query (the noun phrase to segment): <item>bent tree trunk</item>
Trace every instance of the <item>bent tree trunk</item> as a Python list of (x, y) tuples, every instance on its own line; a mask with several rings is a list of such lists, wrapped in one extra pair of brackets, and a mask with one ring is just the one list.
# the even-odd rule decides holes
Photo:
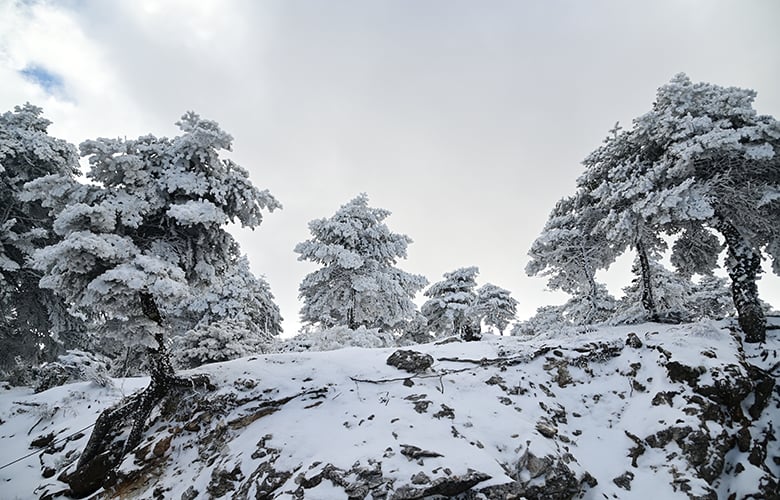
[[(206, 376), (197, 376), (190, 378), (177, 377), (170, 360), (170, 355), (164, 343), (163, 333), (159, 332), (154, 336), (158, 347), (150, 350), (150, 382), (146, 389), (120, 401), (117, 405), (103, 411), (96, 421), (92, 434), (79, 459), (75, 470), (62, 478), (70, 487), (70, 495), (77, 498), (85, 497), (102, 487), (110, 485), (115, 478), (115, 471), (126, 455), (140, 444), (149, 417), (155, 406), (178, 389), (200, 387), (213, 388)], [(144, 315), (158, 325), (162, 326), (162, 318), (152, 296), (147, 293), (140, 293), (140, 299)], [(127, 437), (123, 442), (117, 439), (129, 419), (132, 423)]]
[(766, 320), (759, 299), (756, 281), (761, 269), (761, 257), (759, 252), (752, 247), (733, 224), (728, 221), (721, 219), (717, 222), (716, 228), (724, 237), (726, 243), (728, 256), (726, 262), (727, 271), (731, 280), (731, 289), (733, 301), (738, 314), (739, 325), (745, 334), (745, 342), (755, 343), (764, 342), (766, 338)]

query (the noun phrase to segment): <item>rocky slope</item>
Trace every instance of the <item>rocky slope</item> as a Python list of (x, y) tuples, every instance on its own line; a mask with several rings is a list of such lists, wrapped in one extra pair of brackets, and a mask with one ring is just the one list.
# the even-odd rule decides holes
[[(204, 367), (218, 389), (195, 391), (167, 402), (154, 416), (144, 445), (129, 457), (115, 474), (96, 473), (105, 486), (93, 498), (290, 498), (413, 499), (434, 496), (470, 499), (543, 498), (697, 499), (778, 498), (780, 450), (774, 427), (780, 420), (780, 390), (774, 381), (780, 370), (780, 342), (774, 329), (765, 345), (743, 347), (728, 322), (673, 326), (649, 324), (527, 339), (488, 337), (481, 342), (420, 345), (393, 367), (386, 363), (394, 349), (345, 349), (330, 352), (260, 356)], [(3, 498), (45, 498), (80, 494), (79, 487), (91, 478), (72, 478), (73, 467), (97, 413), (146, 381), (127, 379), (108, 389), (85, 383), (59, 387), (37, 395), (17, 390), (0, 393), (0, 463), (5, 464), (30, 452), (30, 457), (0, 470)]]

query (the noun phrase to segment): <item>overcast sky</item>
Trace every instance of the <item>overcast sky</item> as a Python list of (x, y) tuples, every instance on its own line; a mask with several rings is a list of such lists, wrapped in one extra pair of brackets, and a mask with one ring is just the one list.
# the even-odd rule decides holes
[[(254, 231), (235, 231), (256, 272), (267, 277), (285, 318), (286, 336), (299, 329), (297, 291), (300, 280), (316, 267), (296, 261), (295, 244), (308, 238), (307, 221), (328, 216), (362, 191), (368, 193), (371, 205), (393, 211), (387, 225), (415, 240), (399, 267), (436, 281), (456, 267), (478, 265), (481, 285), (487, 281), (511, 290), (520, 303), (519, 318), (527, 318), (541, 305), (562, 302), (564, 296), (545, 291), (545, 279), (526, 277), (527, 251), (557, 200), (572, 193), (584, 156), (597, 147), (617, 120), (626, 125), (651, 108), (656, 89), (681, 71), (697, 81), (754, 88), (758, 113), (780, 117), (780, 2), (772, 0), (425, 1), (315, 1), (79, 0), (52, 2), (0, 0), (0, 113), (28, 101), (43, 107), (53, 125), (49, 133), (77, 144), (87, 138), (178, 134), (174, 124), (187, 109), (219, 122), (235, 139), (230, 157), (249, 170), (254, 184), (270, 191), (285, 205)], [(760, 284), (764, 299), (780, 308), (780, 279), (767, 274)], [(623, 273), (632, 258), (627, 256), (607, 278), (615, 293), (631, 278)]]

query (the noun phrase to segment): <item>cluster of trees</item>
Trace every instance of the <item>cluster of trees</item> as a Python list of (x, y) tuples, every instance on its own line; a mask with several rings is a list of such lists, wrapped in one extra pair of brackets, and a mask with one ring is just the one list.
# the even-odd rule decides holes
[[(253, 186), (245, 170), (219, 154), (231, 147), (232, 138), (214, 123), (187, 112), (178, 124), (183, 134), (171, 139), (149, 135), (133, 139), (101, 139), (84, 141), (78, 148), (47, 134), (49, 124), (39, 108), (28, 104), (0, 116), (0, 287), (0, 375), (16, 374), (23, 383), (31, 368), (55, 360), (68, 352), (85, 352), (67, 359), (89, 359), (108, 365), (115, 376), (158, 369), (171, 378), (174, 364), (184, 368), (259, 352), (281, 331), (279, 311), (265, 279), (253, 275), (235, 240), (224, 228), (230, 222), (253, 228), (262, 223), (262, 213), (282, 207), (272, 195)], [(408, 236), (391, 232), (384, 222), (391, 212), (370, 206), (364, 193), (343, 206), (330, 218), (310, 221), (312, 238), (295, 246), (298, 257), (321, 265), (300, 283), (301, 317), (307, 326), (321, 330), (337, 328), (403, 336), (414, 342), (454, 333), (476, 340), (483, 324), (503, 331), (515, 314), (517, 304), (508, 291), (488, 283), (476, 291), (476, 268), (457, 269), (424, 293), (430, 298), (420, 311), (413, 299), (428, 283), (427, 279), (396, 268), (412, 240)], [(88, 158), (87, 182), (80, 181), (79, 157)]]
[[(710, 277), (725, 246), (725, 268), (730, 279), (732, 301), (747, 342), (763, 342), (766, 334), (766, 321), (756, 285), (763, 256), (771, 256), (773, 272), (780, 275), (780, 124), (773, 117), (758, 115), (752, 107), (755, 91), (693, 82), (682, 73), (660, 88), (651, 111), (634, 120), (632, 129), (623, 131), (616, 126), (604, 143), (584, 160), (585, 171), (577, 181), (577, 192), (557, 203), (542, 233), (531, 248), (527, 274), (548, 276), (550, 288), (562, 290), (573, 297), (563, 308), (545, 308), (536, 320), (558, 318), (579, 324), (603, 321), (625, 313), (595, 278), (597, 270), (608, 268), (618, 256), (631, 249), (636, 254), (635, 283), (626, 291), (631, 307), (641, 303), (641, 310), (628, 314), (657, 321), (670, 312), (686, 311), (692, 316), (724, 313), (721, 282), (711, 278), (691, 282), (693, 275)], [(676, 273), (664, 268), (660, 262), (673, 240), (670, 257)]]
[[(112, 360), (115, 374), (144, 369), (152, 375), (149, 388), (102, 414), (79, 462), (80, 470), (107, 453), (114, 464), (140, 441), (144, 424), (153, 407), (176, 387), (191, 387), (196, 380), (177, 377), (173, 365), (190, 367), (256, 352), (281, 331), (279, 310), (265, 280), (252, 274), (226, 224), (259, 227), (265, 213), (282, 207), (275, 197), (251, 184), (247, 171), (219, 154), (231, 148), (232, 138), (215, 123), (188, 112), (177, 124), (182, 134), (174, 138), (100, 139), (85, 141), (78, 148), (48, 135), (41, 109), (29, 104), (0, 115), (0, 344), (0, 375), (54, 360), (68, 350), (70, 359), (85, 359), (80, 350)], [(766, 321), (756, 285), (764, 256), (771, 256), (773, 272), (780, 275), (780, 122), (754, 112), (755, 91), (692, 82), (683, 74), (659, 89), (653, 108), (624, 132), (616, 126), (604, 144), (587, 157), (574, 194), (557, 202), (541, 235), (531, 247), (528, 274), (549, 276), (549, 286), (572, 295), (565, 306), (541, 308), (534, 318), (512, 329), (520, 334), (550, 324), (582, 324), (722, 316), (735, 309), (747, 342), (765, 341)], [(503, 333), (516, 315), (517, 302), (507, 290), (489, 283), (477, 288), (478, 267), (465, 267), (449, 272), (425, 291), (426, 302), (418, 310), (413, 297), (429, 284), (426, 278), (396, 268), (412, 239), (390, 231), (384, 221), (391, 212), (369, 206), (367, 195), (361, 195), (341, 207), (331, 218), (311, 221), (312, 238), (295, 246), (300, 259), (320, 264), (300, 285), (301, 315), (306, 326), (328, 331), (332, 341), (363, 331), (372, 345), (403, 336), (415, 343), (454, 333), (468, 340), (480, 339), (483, 325)], [(635, 279), (618, 302), (595, 277), (629, 249), (635, 253)], [(131, 417), (134, 424), (120, 452), (110, 452), (116, 426)], [(728, 300), (725, 280), (712, 276), (724, 247), (732, 297)], [(79, 181), (79, 157), (88, 158), (87, 183)], [(669, 249), (673, 272), (660, 263)]]
[(369, 207), (367, 195), (362, 194), (343, 206), (330, 218), (311, 221), (309, 225), (312, 238), (297, 245), (295, 251), (301, 260), (307, 260), (323, 266), (305, 277), (299, 288), (303, 304), (301, 315), (305, 325), (321, 329), (339, 327), (372, 329), (404, 335), (416, 342), (423, 342), (434, 337), (456, 334), (467, 340), (480, 339), (481, 323), (503, 332), (515, 316), (517, 303), (507, 290), (488, 283), (476, 290), (477, 267), (462, 268), (446, 274), (443, 281), (433, 284), (423, 294), (429, 298), (419, 311), (413, 299), (429, 282), (425, 277), (408, 273), (396, 267), (398, 259), (406, 257), (408, 246), (412, 241), (408, 236), (391, 232), (384, 221), (391, 213), (387, 210)]
[[(219, 154), (230, 149), (232, 138), (214, 123), (188, 112), (178, 124), (183, 134), (172, 139), (147, 136), (132, 140), (100, 139), (83, 142), (78, 149), (47, 134), (48, 123), (38, 108), (28, 104), (0, 116), (0, 342), (0, 373), (53, 360), (67, 350), (79, 349), (111, 358), (115, 372), (139, 371), (145, 363), (167, 367), (171, 344), (179, 366), (190, 367), (256, 352), (281, 330), (279, 311), (265, 279), (253, 275), (235, 240), (224, 228), (229, 221), (256, 228), (265, 212), (282, 207), (272, 195), (253, 186), (245, 170)], [(764, 255), (771, 256), (773, 272), (780, 274), (780, 126), (774, 118), (754, 112), (755, 91), (692, 82), (683, 74), (660, 88), (651, 111), (634, 120), (631, 130), (613, 129), (603, 144), (587, 157), (574, 194), (559, 201), (529, 253), (528, 274), (548, 276), (549, 286), (572, 295), (564, 306), (541, 308), (534, 318), (512, 329), (525, 334), (543, 325), (721, 317), (736, 311), (747, 341), (760, 342), (765, 338), (764, 310), (755, 287)], [(310, 221), (311, 238), (294, 247), (299, 259), (320, 265), (300, 283), (301, 318), (310, 329), (375, 330), (418, 342), (453, 333), (475, 341), (485, 326), (503, 333), (514, 319), (517, 303), (508, 291), (489, 283), (477, 288), (477, 267), (454, 269), (423, 292), (427, 300), (419, 309), (413, 300), (428, 284), (427, 278), (397, 268), (412, 239), (391, 231), (384, 222), (391, 212), (369, 206), (365, 193), (346, 203), (332, 217)], [(635, 252), (634, 279), (619, 301), (595, 277), (628, 250)], [(725, 280), (712, 276), (724, 247), (731, 291), (729, 299)], [(88, 183), (78, 180), (80, 156), (89, 159)], [(675, 271), (661, 263), (668, 254)]]

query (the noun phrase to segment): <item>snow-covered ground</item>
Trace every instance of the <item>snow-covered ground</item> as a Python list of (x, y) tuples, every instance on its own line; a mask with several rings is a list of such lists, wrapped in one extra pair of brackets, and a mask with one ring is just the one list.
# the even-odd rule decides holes
[[(776, 371), (780, 344), (773, 330), (764, 346), (742, 346), (724, 323), (704, 322), (691, 325), (645, 324), (531, 339), (488, 336), (480, 342), (419, 345), (411, 348), (436, 359), (430, 370), (414, 375), (385, 364), (395, 349), (358, 349), (256, 356), (200, 368), (196, 372), (209, 374), (217, 387), (214, 392), (194, 391), (155, 412), (142, 450), (126, 458), (121, 468), (126, 479), (111, 494), (128, 498), (253, 498), (264, 489), (270, 498), (412, 498), (460, 478), (478, 481), (464, 497), (501, 498), (498, 485), (515, 484), (533, 498), (533, 486), (553, 488), (553, 480), (573, 480), (581, 498), (659, 499), (688, 498), (714, 491), (718, 498), (743, 497), (780, 472), (778, 441), (767, 442), (765, 460), (756, 467), (735, 442), (741, 428), (747, 426), (751, 441), (760, 441), (769, 425), (779, 417), (777, 387), (760, 417), (747, 424), (747, 416), (756, 398), (752, 391), (734, 404), (711, 387), (739, 392), (729, 384), (747, 378), (747, 363)], [(99, 412), (148, 382), (144, 379), (117, 379), (111, 389), (85, 382), (59, 387), (37, 394), (19, 388), (0, 392), (0, 465), (31, 455), (0, 470), (0, 498), (29, 499), (68, 488), (57, 479), (62, 471), (72, 469)]]

